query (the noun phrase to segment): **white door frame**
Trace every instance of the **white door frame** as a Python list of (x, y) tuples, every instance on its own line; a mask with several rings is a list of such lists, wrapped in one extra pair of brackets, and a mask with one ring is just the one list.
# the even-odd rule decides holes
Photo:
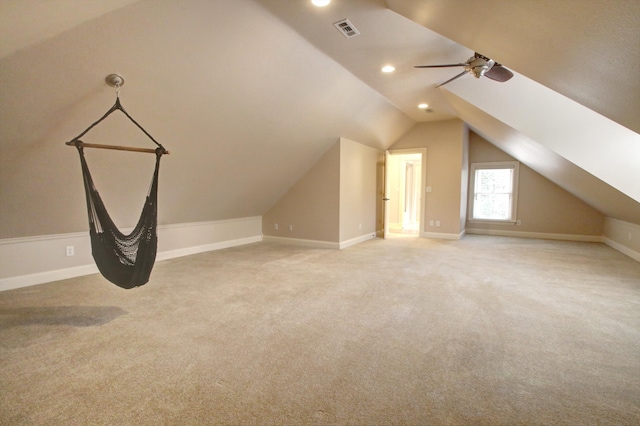
[[(384, 189), (385, 187), (384, 199), (388, 199), (390, 196), (389, 174), (387, 169), (389, 162), (389, 155), (421, 154), (421, 178), (419, 194), (420, 194), (419, 209), (419, 220), (420, 224), (419, 229), (419, 236), (423, 235), (425, 231), (425, 221), (424, 216), (426, 209), (426, 198), (425, 194), (427, 170), (427, 148), (409, 148), (405, 149), (399, 149), (387, 150), (385, 153), (385, 176)], [(387, 201), (383, 201), (384, 205), (384, 238), (388, 238), (388, 224), (389, 218)]]

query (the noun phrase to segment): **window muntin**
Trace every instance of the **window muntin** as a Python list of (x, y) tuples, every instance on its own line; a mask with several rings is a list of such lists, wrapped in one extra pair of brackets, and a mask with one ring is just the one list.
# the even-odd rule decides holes
[(472, 163), (471, 168), (471, 187), (474, 191), (470, 191), (470, 220), (481, 221), (507, 222), (512, 223), (516, 221), (517, 187), (519, 166), (519, 162), (501, 162), (497, 163)]

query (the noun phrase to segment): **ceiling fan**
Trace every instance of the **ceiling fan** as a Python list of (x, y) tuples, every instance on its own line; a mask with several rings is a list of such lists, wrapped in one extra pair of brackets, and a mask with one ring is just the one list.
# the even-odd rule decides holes
[(513, 73), (509, 70), (493, 60), (482, 55), (476, 52), (473, 57), (469, 58), (465, 63), (434, 65), (425, 65), (413, 66), (416, 68), (434, 68), (453, 67), (460, 66), (464, 67), (464, 71), (450, 79), (436, 86), (439, 87), (459, 78), (468, 73), (470, 73), (477, 78), (485, 76), (493, 80), (500, 82), (505, 82), (513, 77)]

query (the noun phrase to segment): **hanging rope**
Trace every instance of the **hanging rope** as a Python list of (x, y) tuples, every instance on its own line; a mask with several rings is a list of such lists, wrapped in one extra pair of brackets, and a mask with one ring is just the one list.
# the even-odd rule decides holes
[(127, 147), (111, 145), (89, 144), (83, 142), (79, 139), (114, 112), (119, 110), (149, 138), (153, 142), (161, 149), (163, 154), (169, 154), (169, 152), (159, 143), (134, 119), (130, 116), (122, 106), (118, 94), (114, 105), (98, 120), (92, 124), (85, 130), (66, 144), (72, 146), (80, 146), (96, 148), (123, 150), (142, 152), (148, 152), (155, 153), (155, 150), (151, 150), (142, 148)]

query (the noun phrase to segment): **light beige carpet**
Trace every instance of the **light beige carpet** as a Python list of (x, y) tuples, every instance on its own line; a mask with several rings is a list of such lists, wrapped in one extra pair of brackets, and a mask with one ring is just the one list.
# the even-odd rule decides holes
[(156, 263), (150, 284), (134, 290), (122, 290), (95, 275), (0, 293), (0, 423), (8, 425), (102, 425), (305, 424), (518, 425), (555, 424), (640, 425), (640, 264), (602, 244), (578, 243), (477, 236), (467, 236), (461, 240), (448, 242), (414, 238), (369, 241), (342, 251), (314, 249), (265, 242)]

